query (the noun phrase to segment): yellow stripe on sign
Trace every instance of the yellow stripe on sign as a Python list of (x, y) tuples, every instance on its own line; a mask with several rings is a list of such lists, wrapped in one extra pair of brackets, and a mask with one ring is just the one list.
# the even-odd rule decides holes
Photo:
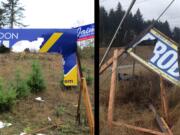
[(62, 35), (64, 33), (53, 33), (52, 35), (46, 42), (39, 51), (40, 52), (48, 52), (48, 51), (54, 44)]

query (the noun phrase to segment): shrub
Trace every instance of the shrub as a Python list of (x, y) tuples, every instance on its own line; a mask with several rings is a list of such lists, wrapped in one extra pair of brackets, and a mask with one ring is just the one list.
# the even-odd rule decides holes
[(87, 85), (92, 85), (93, 81), (94, 80), (92, 76), (87, 76), (86, 79)]
[(90, 74), (90, 70), (88, 69), (86, 73), (87, 73), (87, 75), (86, 79), (87, 85), (92, 85), (93, 81), (93, 78)]
[(10, 48), (5, 47), (4, 45), (0, 45), (0, 53), (9, 53), (10, 52)]
[(16, 91), (17, 94), (17, 98), (22, 98), (28, 96), (30, 92), (30, 90), (27, 85), (26, 81), (22, 80), (20, 74), (19, 70), (16, 71), (15, 80), (13, 86)]
[(38, 61), (33, 61), (32, 66), (32, 71), (30, 75), (29, 76), (28, 81), (27, 79), (27, 84), (29, 87), (31, 91), (31, 92), (36, 93), (41, 91), (45, 89), (46, 87), (45, 82), (43, 78), (43, 75), (42, 74), (40, 65)]
[(84, 47), (82, 50), (79, 46), (78, 49), (79, 57), (85, 59), (90, 58), (94, 59), (94, 47)]
[(14, 103), (15, 103), (16, 99), (16, 91), (12, 88), (14, 87), (11, 87), (10, 85), (8, 89), (4, 89), (3, 85), (2, 84), (2, 80), (0, 80), (0, 111), (9, 111)]

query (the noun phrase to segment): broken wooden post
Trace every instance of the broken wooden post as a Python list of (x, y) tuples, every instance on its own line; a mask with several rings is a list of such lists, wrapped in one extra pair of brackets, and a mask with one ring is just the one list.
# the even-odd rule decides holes
[(115, 91), (116, 81), (116, 77), (117, 61), (118, 51), (117, 48), (114, 52), (113, 60), (112, 71), (111, 81), (110, 88), (109, 100), (108, 113), (108, 126), (109, 134), (112, 134), (112, 125), (113, 117), (114, 103)]
[(111, 67), (111, 63), (112, 64), (114, 59), (118, 59), (118, 57), (120, 57), (124, 52), (125, 54), (125, 49), (124, 48), (120, 48), (122, 49), (118, 50), (118, 54), (117, 54), (116, 58), (112, 57), (104, 64), (100, 67), (99, 74), (102, 74), (110, 65)]
[(167, 134), (159, 132), (160, 131), (157, 131), (145, 128), (135, 126), (123, 123), (119, 122), (113, 122), (113, 125), (118, 126), (123, 126), (127, 128), (135, 130), (140, 132), (147, 133), (155, 135), (167, 135)]
[(161, 100), (161, 104), (163, 115), (165, 119), (169, 126), (169, 119), (168, 108), (168, 104), (166, 92), (164, 81), (164, 80), (161, 76), (160, 79), (160, 90)]
[(84, 101), (86, 109), (87, 117), (90, 130), (90, 135), (94, 135), (94, 118), (92, 110), (91, 101), (90, 103), (90, 98), (87, 85), (86, 80), (84, 77), (82, 78), (83, 86), (82, 92), (84, 99)]

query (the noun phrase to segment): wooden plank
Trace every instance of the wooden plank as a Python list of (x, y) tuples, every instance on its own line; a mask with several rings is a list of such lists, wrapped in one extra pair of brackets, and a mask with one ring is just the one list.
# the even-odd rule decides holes
[(126, 126), (124, 127), (128, 128), (142, 132), (151, 134), (156, 135), (167, 135), (165, 133), (161, 133), (161, 132), (150, 129), (139, 127), (127, 124), (119, 122), (114, 122), (113, 120), (112, 124), (116, 126)]
[(110, 88), (109, 100), (108, 111), (108, 122), (109, 134), (112, 134), (112, 123), (113, 119), (114, 103), (115, 92), (116, 80), (116, 76), (117, 62), (118, 50), (116, 50), (118, 49), (114, 50), (113, 62), (112, 71), (111, 81)]
[(168, 108), (167, 97), (165, 88), (164, 81), (162, 77), (160, 77), (160, 89), (161, 101), (162, 111), (165, 119), (168, 124), (169, 124), (169, 119)]
[(99, 71), (99, 75), (103, 73), (110, 65), (111, 67), (111, 63), (112, 64), (114, 59), (115, 59), (119, 59), (117, 58), (119, 57), (125, 52), (125, 49), (124, 48), (120, 48), (122, 49), (118, 50), (118, 54), (117, 54), (116, 58), (114, 58), (114, 56), (109, 59), (106, 63), (101, 66)]
[(167, 128), (168, 132), (169, 135), (173, 135), (173, 133), (163, 118), (162, 116), (161, 119), (161, 120), (165, 126)]
[(90, 103), (90, 98), (87, 85), (86, 80), (83, 76), (82, 80), (83, 82), (83, 92), (81, 93), (83, 93), (85, 108), (86, 106), (86, 112), (89, 126), (90, 130), (90, 135), (94, 135), (94, 118), (92, 110), (91, 101)]
[(157, 111), (156, 111), (154, 106), (151, 104), (149, 104), (150, 111), (151, 109), (152, 111), (153, 112), (157, 123), (160, 129), (163, 133), (167, 133), (168, 131), (168, 130), (162, 121), (160, 116), (158, 115)]
[(30, 135), (38, 133), (52, 128), (57, 127), (63, 124), (61, 123), (57, 123), (59, 124), (56, 124), (45, 127), (32, 131), (29, 133), (23, 135)]

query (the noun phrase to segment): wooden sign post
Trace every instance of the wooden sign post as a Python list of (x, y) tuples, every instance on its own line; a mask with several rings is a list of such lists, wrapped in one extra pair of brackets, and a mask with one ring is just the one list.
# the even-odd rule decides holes
[(114, 52), (113, 60), (112, 71), (111, 81), (110, 90), (109, 99), (108, 114), (108, 120), (109, 134), (111, 135), (112, 133), (111, 134), (112, 128), (113, 115), (114, 105), (114, 99), (115, 93), (116, 81), (116, 77), (117, 63), (117, 59), (118, 51), (117, 48)]
[(77, 55), (78, 67), (79, 71), (80, 87), (79, 95), (78, 100), (77, 114), (76, 119), (80, 125), (80, 113), (81, 99), (83, 95), (83, 97), (86, 110), (87, 117), (90, 130), (90, 135), (94, 135), (94, 117), (91, 104), (90, 97), (88, 90), (87, 83), (85, 77), (83, 75), (81, 67), (81, 64), (78, 54)]

